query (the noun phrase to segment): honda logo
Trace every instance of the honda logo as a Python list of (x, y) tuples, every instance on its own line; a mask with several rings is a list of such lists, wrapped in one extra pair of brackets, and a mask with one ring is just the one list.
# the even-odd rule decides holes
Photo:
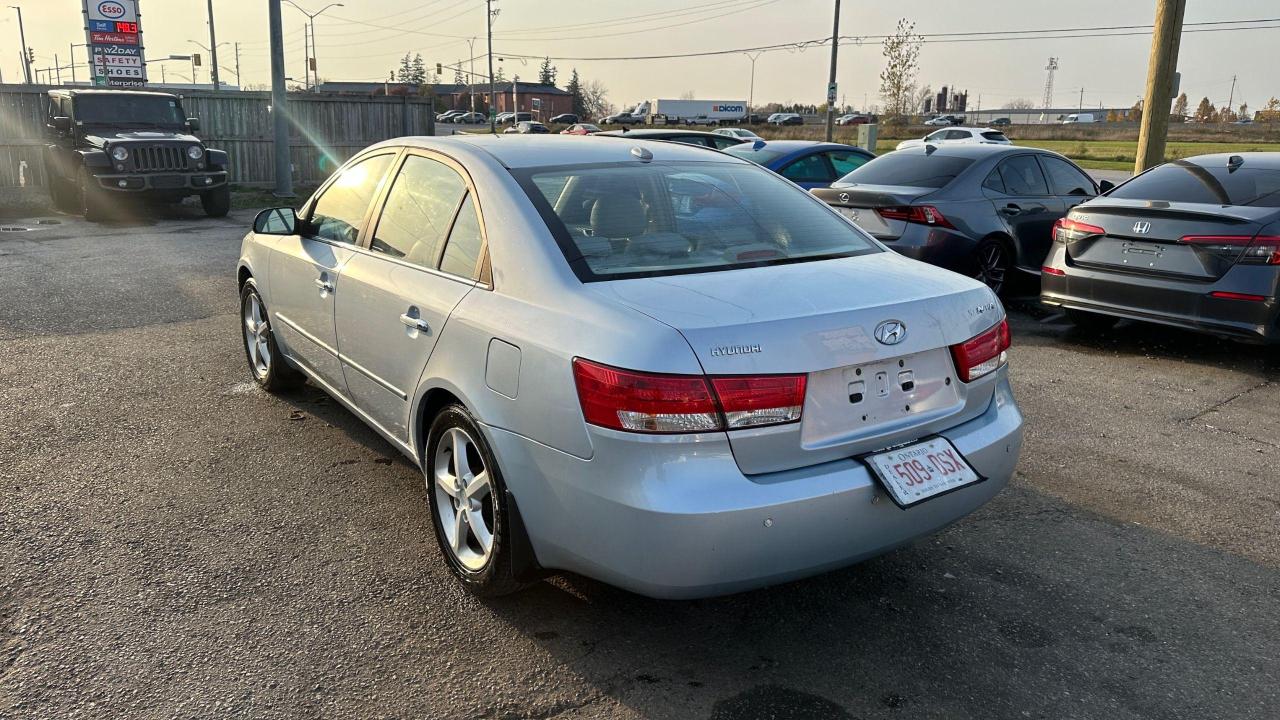
[(904, 340), (907, 334), (906, 325), (900, 321), (894, 320), (889, 320), (879, 324), (876, 328), (874, 333), (878, 342), (885, 345), (894, 345), (898, 344)]
[(1147, 221), (1139, 221), (1134, 223), (1132, 229), (1135, 234), (1147, 234), (1151, 229), (1151, 223)]

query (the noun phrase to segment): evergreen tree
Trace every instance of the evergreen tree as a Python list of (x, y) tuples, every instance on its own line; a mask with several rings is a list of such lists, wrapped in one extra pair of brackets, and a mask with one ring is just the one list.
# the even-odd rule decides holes
[(1197, 122), (1206, 123), (1215, 121), (1216, 111), (1210, 100), (1205, 96), (1200, 102), (1194, 116)]
[(565, 89), (571, 95), (571, 112), (581, 118), (586, 117), (586, 108), (582, 85), (578, 72), (575, 67), (572, 71), (570, 79)]
[(550, 85), (554, 86), (556, 81), (557, 72), (556, 68), (552, 65), (548, 56), (544, 58), (539, 71), (539, 83), (545, 85)]
[(413, 58), (411, 66), (411, 82), (418, 84), (423, 84), (427, 82), (427, 74), (424, 61), (420, 53)]
[(412, 59), (407, 52), (400, 62), (400, 66), (395, 78), (398, 82), (405, 83), (412, 82)]
[(1176, 99), (1173, 106), (1172, 114), (1178, 116), (1186, 116), (1189, 108), (1189, 101), (1185, 92), (1183, 92)]
[(460, 85), (467, 84), (467, 80), (462, 70), (462, 62), (460, 59), (455, 69), (453, 83), (456, 85)]

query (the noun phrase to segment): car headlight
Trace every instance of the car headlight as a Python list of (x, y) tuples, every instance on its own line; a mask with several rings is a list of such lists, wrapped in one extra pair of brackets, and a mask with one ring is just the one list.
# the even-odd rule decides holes
[(188, 156), (192, 159), (199, 159), (203, 157), (204, 151), (202, 147), (198, 146), (190, 146), (187, 150)]
[(129, 156), (129, 152), (127, 148), (122, 146), (116, 146), (111, 152), (113, 158), (118, 161), (125, 161)]

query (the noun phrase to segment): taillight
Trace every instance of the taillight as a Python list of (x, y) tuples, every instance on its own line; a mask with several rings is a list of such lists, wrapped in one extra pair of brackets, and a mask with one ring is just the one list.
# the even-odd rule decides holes
[(1250, 294), (1227, 291), (1213, 291), (1208, 294), (1212, 297), (1218, 299), (1236, 300), (1254, 302), (1265, 302), (1268, 298), (1262, 295)]
[(1094, 235), (1103, 235), (1107, 232), (1103, 228), (1064, 217), (1054, 223), (1052, 234), (1055, 241), (1064, 244), (1076, 241)]
[(1007, 361), (1007, 351), (1012, 343), (1007, 320), (1003, 320), (998, 324), (965, 342), (949, 347), (960, 379), (965, 382), (970, 382), (991, 373), (1003, 366)]
[(1233, 258), (1239, 263), (1251, 264), (1280, 265), (1280, 236), (1264, 235), (1253, 236), (1247, 235), (1188, 235), (1181, 238), (1178, 243), (1197, 246), (1229, 259)]
[(1280, 236), (1266, 236), (1260, 235), (1254, 238), (1250, 246), (1240, 258), (1238, 262), (1254, 264), (1280, 265)]
[(925, 205), (923, 206), (910, 206), (879, 208), (875, 211), (883, 218), (900, 220), (912, 223), (952, 228), (953, 226), (938, 209), (932, 206)]
[(1050, 266), (1042, 266), (1041, 270), (1043, 274), (1046, 274), (1054, 276), (1065, 276), (1066, 274), (1064, 270)]
[(585, 419), (591, 424), (619, 430), (648, 433), (691, 433), (755, 427), (793, 422), (801, 418), (807, 376), (736, 376), (714, 377), (642, 373), (607, 366), (576, 358), (573, 362), (574, 377)]

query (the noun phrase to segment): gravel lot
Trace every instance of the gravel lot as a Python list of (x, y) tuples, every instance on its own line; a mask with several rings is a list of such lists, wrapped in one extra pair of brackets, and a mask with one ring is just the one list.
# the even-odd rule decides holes
[(1029, 424), (1019, 475), (993, 503), (932, 540), (828, 576), (732, 597), (694, 602), (657, 602), (576, 577), (558, 577), (511, 598), (481, 603), (460, 591), (437, 556), (420, 475), (396, 451), (314, 388), (278, 400), (251, 385), (240, 344), (233, 268), (248, 211), (217, 221), (177, 208), (160, 221), (95, 227), (73, 218), (0, 236), (0, 654), (0, 718), (947, 718), (1277, 718), (1280, 695), (1280, 353), (1128, 322), (1099, 338), (1080, 335), (1029, 299), (1012, 300), (1014, 384)]

